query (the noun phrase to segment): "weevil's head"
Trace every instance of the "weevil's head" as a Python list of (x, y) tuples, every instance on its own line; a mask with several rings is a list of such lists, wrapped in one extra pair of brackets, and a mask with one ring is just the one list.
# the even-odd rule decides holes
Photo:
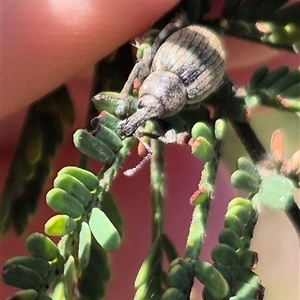
[(163, 71), (157, 71), (150, 74), (143, 82), (139, 90), (137, 111), (128, 118), (120, 123), (119, 130), (122, 135), (129, 136), (141, 125), (150, 119), (160, 118), (173, 115), (182, 109), (186, 102), (187, 92), (183, 83), (179, 77), (174, 73)]

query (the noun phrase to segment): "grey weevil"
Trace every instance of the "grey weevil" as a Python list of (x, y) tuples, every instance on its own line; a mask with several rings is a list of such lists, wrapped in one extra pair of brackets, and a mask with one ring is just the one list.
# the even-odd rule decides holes
[(138, 102), (137, 111), (120, 123), (118, 128), (121, 135), (125, 136), (129, 136), (133, 134), (137, 128), (150, 119), (157, 119), (173, 115), (180, 111), (183, 107), (197, 103), (201, 101), (206, 97), (217, 89), (221, 85), (223, 76), (225, 71), (225, 54), (219, 37), (212, 31), (205, 27), (197, 25), (192, 25), (184, 27), (186, 23), (185, 15), (182, 14), (174, 18), (174, 20), (164, 27), (154, 41), (153, 45), (146, 48), (143, 55), (142, 59), (137, 61), (128, 78), (120, 94), (120, 98), (117, 111), (117, 115), (124, 115), (124, 107), (127, 107), (128, 96), (133, 90), (136, 80), (139, 82)]

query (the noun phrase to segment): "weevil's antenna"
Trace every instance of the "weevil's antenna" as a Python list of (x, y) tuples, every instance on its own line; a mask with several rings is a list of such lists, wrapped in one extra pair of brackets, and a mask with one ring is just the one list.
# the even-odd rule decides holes
[(134, 137), (140, 142), (141, 142), (147, 151), (148, 152), (146, 156), (133, 168), (127, 170), (123, 172), (124, 175), (130, 177), (134, 175), (140, 170), (141, 170), (144, 165), (151, 159), (152, 151), (149, 145), (143, 141), (140, 137), (135, 134), (133, 134)]
[(123, 172), (124, 175), (130, 177), (134, 175), (140, 170), (141, 170), (144, 165), (151, 159), (151, 155), (153, 154), (149, 153), (135, 166), (136, 167), (127, 170)]

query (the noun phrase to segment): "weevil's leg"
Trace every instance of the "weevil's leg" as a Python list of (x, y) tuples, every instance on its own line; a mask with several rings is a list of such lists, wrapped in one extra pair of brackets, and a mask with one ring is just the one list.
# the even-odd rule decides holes
[(133, 88), (134, 80), (137, 79), (142, 83), (147, 76), (149, 75), (150, 71), (150, 65), (149, 61), (151, 56), (151, 46), (149, 45), (145, 48), (144, 52), (143, 57), (142, 59), (137, 61), (132, 70), (121, 92), (120, 93), (120, 97), (125, 96), (131, 93)]
[(144, 51), (143, 59), (137, 61), (132, 70), (121, 92), (120, 93), (120, 98), (117, 110), (116, 109), (116, 114), (119, 116), (126, 115), (128, 107), (128, 102), (130, 101), (127, 96), (133, 93), (134, 83), (137, 79), (138, 80), (140, 87), (146, 77), (150, 74), (150, 69), (149, 60), (151, 56), (151, 48), (149, 45)]
[(154, 41), (153, 45), (152, 46), (151, 59), (151, 63), (158, 49), (165, 41), (165, 40), (175, 32), (180, 29), (189, 25), (189, 23), (185, 12), (183, 10), (179, 12), (178, 12), (175, 17), (171, 20), (171, 22), (166, 25), (160, 32)]

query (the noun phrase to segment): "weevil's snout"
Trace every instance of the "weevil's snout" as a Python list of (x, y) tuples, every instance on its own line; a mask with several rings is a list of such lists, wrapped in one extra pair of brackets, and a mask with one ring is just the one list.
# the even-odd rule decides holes
[(135, 130), (149, 119), (160, 118), (173, 115), (182, 109), (186, 102), (187, 92), (185, 86), (179, 77), (173, 73), (165, 71), (157, 71), (150, 74), (145, 80), (139, 90), (139, 97), (137, 111), (128, 118), (119, 123), (119, 133), (126, 136), (132, 135)]
[(132, 135), (137, 128), (145, 123), (148, 119), (159, 118), (164, 115), (164, 108), (161, 103), (156, 100), (153, 96), (149, 95), (145, 95), (140, 98), (138, 104), (137, 111), (125, 120), (121, 121), (118, 128), (121, 135), (128, 136)]

